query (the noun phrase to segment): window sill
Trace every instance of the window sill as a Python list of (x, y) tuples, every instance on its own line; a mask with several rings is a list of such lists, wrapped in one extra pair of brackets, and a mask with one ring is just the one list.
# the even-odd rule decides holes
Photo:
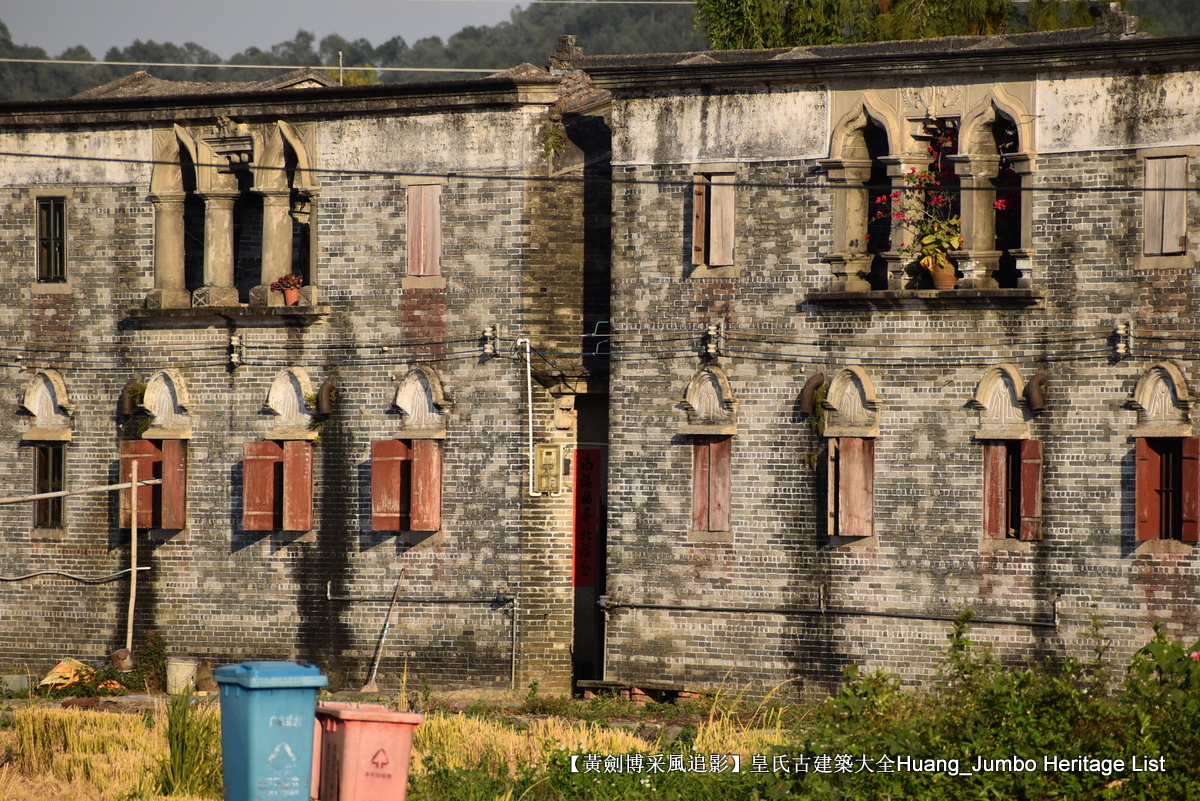
[(980, 541), (980, 552), (986, 553), (991, 552), (1005, 552), (1003, 551), (1026, 553), (1030, 552), (1036, 541), (1011, 538), (985, 537)]
[(931, 289), (862, 291), (834, 291), (810, 292), (805, 301), (812, 304), (885, 308), (950, 308), (973, 309), (981, 307), (1023, 307), (1037, 305), (1045, 299), (1046, 291), (1026, 288), (1022, 289), (964, 289), (942, 290)]
[(1139, 542), (1134, 552), (1135, 555), (1174, 555), (1185, 556), (1193, 554), (1196, 547), (1194, 543), (1183, 542), (1176, 540), (1155, 539)]
[(444, 276), (403, 276), (401, 279), (401, 287), (403, 290), (424, 289), (446, 289), (446, 282)]
[(688, 542), (698, 544), (716, 544), (733, 545), (733, 540), (732, 531), (688, 530)]
[(31, 285), (31, 293), (37, 295), (52, 295), (50, 294), (65, 295), (74, 294), (76, 288), (68, 282), (38, 282)]
[(294, 324), (298, 321), (305, 325), (321, 321), (333, 311), (328, 304), (318, 304), (311, 306), (213, 306), (178, 308), (131, 309), (128, 313), (129, 318), (146, 323), (161, 323), (199, 321), (209, 321), (215, 319), (276, 322), (282, 325)]
[(694, 265), (688, 275), (688, 279), (727, 279), (740, 277), (741, 271), (740, 267), (736, 265), (716, 266), (711, 267), (706, 265)]

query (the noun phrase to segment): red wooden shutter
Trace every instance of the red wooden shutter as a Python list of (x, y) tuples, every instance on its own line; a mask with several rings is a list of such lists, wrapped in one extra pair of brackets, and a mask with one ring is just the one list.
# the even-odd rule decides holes
[(1021, 440), (1020, 445), (1020, 527), (1019, 538), (1025, 541), (1042, 540), (1042, 473), (1043, 469), (1042, 442), (1035, 440)]
[(693, 191), (692, 259), (693, 265), (702, 265), (706, 263), (706, 255), (708, 235), (708, 180), (705, 176), (696, 175)]
[(709, 445), (708, 531), (731, 531), (731, 517), (730, 513), (732, 476), (731, 471), (731, 445), (732, 439), (729, 435), (711, 438)]
[(705, 436), (695, 436), (693, 447), (693, 482), (692, 505), (692, 530), (699, 531), (707, 531), (709, 527), (709, 518), (710, 454), (709, 439)]
[(293, 440), (284, 442), (283, 453), (282, 529), (289, 531), (309, 531), (312, 527), (312, 444), (306, 441)]
[(162, 449), (161, 523), (161, 528), (177, 530), (187, 528), (187, 440), (162, 440)]
[(407, 517), (407, 499), (401, 497), (402, 476), (405, 466), (410, 464), (411, 453), (407, 442), (393, 439), (372, 442), (371, 459), (372, 503), (372, 531), (394, 531), (407, 530), (407, 520), (401, 521), (401, 516)]
[[(120, 460), (119, 473), (119, 483), (125, 483), (132, 480), (132, 462), (136, 459), (138, 463), (138, 479), (143, 480), (161, 477), (161, 452), (154, 442), (149, 440), (121, 440), (119, 447)], [(138, 486), (138, 528), (152, 528), (158, 515), (154, 514), (160, 507), (161, 492), (158, 486)], [(120, 491), (119, 496), (119, 516), (121, 528), (131, 528), (131, 505), (130, 491)]]
[(243, 529), (250, 531), (269, 531), (282, 529), (282, 521), (279, 513), (283, 494), (282, 479), (283, 448), (276, 441), (253, 441), (244, 443), (243, 480)]
[(1135, 496), (1136, 538), (1140, 541), (1156, 539), (1160, 536), (1160, 501), (1158, 492), (1161, 473), (1161, 456), (1151, 447), (1147, 438), (1135, 438)]
[(411, 505), (411, 531), (438, 531), (441, 526), (442, 476), (442, 442), (435, 440), (416, 440), (412, 444)]
[(1004, 538), (1007, 534), (1006, 498), (1007, 492), (1007, 447), (1004, 441), (986, 441), (983, 445), (983, 536), (989, 538)]
[(851, 437), (839, 438), (839, 455), (838, 476), (839, 482), (838, 515), (838, 532), (840, 536), (855, 537), (871, 536), (873, 532), (874, 452), (874, 440)]
[(1200, 542), (1200, 438), (1190, 437), (1182, 440), (1182, 540), (1186, 542)]
[(441, 185), (416, 185), (408, 187), (407, 194), (408, 203), (409, 275), (416, 276), (436, 276), (441, 274), (440, 264), (441, 254)]
[(708, 230), (709, 242), (708, 265), (712, 267), (733, 265), (734, 259), (735, 204), (734, 186), (735, 176), (731, 174), (712, 175), (710, 190)]

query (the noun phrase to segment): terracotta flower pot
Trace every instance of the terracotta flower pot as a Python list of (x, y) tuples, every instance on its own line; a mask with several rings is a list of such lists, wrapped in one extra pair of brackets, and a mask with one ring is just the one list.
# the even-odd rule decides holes
[(930, 274), (932, 278), (935, 289), (942, 290), (948, 290), (957, 288), (958, 282), (955, 265), (951, 263), (948, 265), (933, 265), (928, 268)]
[(288, 306), (294, 306), (298, 304), (300, 297), (300, 288), (286, 288), (282, 290), (285, 303)]

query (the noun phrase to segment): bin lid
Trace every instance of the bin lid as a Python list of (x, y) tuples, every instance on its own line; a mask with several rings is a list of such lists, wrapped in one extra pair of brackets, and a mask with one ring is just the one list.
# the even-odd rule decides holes
[(416, 726), (424, 722), (424, 716), (417, 713), (401, 712), (390, 710), (383, 706), (365, 704), (357, 707), (351, 708), (335, 703), (319, 702), (315, 711), (318, 717), (330, 717), (345, 721), (381, 722), (385, 723), (404, 724)]
[(320, 670), (316, 665), (277, 661), (251, 661), (232, 665), (224, 665), (215, 669), (214, 674), (215, 681), (220, 684), (236, 684), (249, 688), (273, 689), (278, 688), (313, 688), (327, 686), (329, 677), (321, 674)]

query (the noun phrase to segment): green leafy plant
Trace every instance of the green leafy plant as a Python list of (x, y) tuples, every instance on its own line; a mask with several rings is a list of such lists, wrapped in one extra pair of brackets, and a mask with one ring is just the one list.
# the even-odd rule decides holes
[(193, 702), (193, 695), (189, 687), (184, 692), (172, 695), (167, 708), (167, 726), (168, 756), (160, 761), (160, 792), (169, 795), (220, 795), (222, 782), (219, 715), (211, 706), (197, 707)]

